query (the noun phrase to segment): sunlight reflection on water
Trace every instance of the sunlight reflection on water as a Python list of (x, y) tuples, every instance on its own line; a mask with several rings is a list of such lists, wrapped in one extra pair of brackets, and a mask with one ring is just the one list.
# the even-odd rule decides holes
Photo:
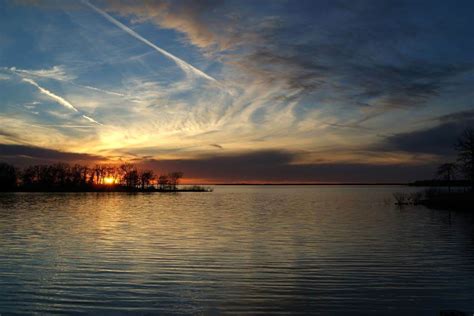
[(336, 314), (436, 314), (442, 309), (474, 310), (474, 227), (472, 214), (429, 210), (423, 207), (397, 208), (388, 202), (393, 191), (413, 189), (385, 186), (217, 186), (213, 193), (154, 194), (100, 193), (34, 193), (0, 194), (0, 312), (40, 313), (59, 312), (101, 312), (172, 313), (189, 314), (202, 313), (273, 314), (282, 312)]

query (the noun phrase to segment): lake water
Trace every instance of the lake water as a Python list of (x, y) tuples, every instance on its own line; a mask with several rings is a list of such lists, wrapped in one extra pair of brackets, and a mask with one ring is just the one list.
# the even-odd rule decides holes
[(266, 314), (291, 313), (343, 315), (437, 315), (442, 308), (474, 311), (474, 214), (430, 210), (423, 207), (396, 208), (391, 200), (393, 191), (416, 190), (412, 188), (391, 186), (216, 186), (213, 193), (148, 194), (104, 193), (32, 193), (0, 194), (0, 313), (57, 313), (66, 312), (112, 314), (120, 313), (153, 314)]

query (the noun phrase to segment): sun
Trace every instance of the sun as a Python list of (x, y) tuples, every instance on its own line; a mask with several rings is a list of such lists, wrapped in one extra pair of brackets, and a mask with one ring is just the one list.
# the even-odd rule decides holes
[(113, 177), (106, 177), (103, 179), (104, 183), (105, 184), (110, 185), (115, 184), (116, 181), (115, 180)]

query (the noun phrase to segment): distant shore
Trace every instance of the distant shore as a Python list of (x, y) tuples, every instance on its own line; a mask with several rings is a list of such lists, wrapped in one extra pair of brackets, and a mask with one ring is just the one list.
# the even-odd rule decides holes
[(212, 192), (213, 188), (211, 187), (195, 185), (189, 186), (184, 186), (181, 188), (169, 188), (163, 189), (150, 187), (142, 189), (140, 188), (129, 188), (124, 186), (116, 185), (93, 185), (95, 186), (75, 187), (53, 187), (49, 188), (39, 187), (18, 187), (4, 192), (45, 192), (43, 193), (52, 192), (62, 192), (66, 193), (81, 192), (128, 192), (135, 193), (139, 192), (152, 193), (167, 193), (190, 192)]
[(319, 183), (321, 182), (315, 183), (250, 183), (243, 182), (241, 183), (209, 183), (205, 185), (211, 185), (234, 186), (306, 186), (317, 186), (340, 185), (352, 185), (356, 186), (361, 185), (361, 186), (366, 185), (371, 185), (375, 186), (380, 185), (408, 185), (411, 183), (392, 183), (394, 182), (388, 183), (355, 183), (351, 182), (335, 183), (334, 182), (328, 183)]
[(467, 180), (448, 180), (434, 179), (432, 180), (418, 180), (408, 184), (411, 186), (430, 187), (467, 187), (471, 186), (471, 182)]

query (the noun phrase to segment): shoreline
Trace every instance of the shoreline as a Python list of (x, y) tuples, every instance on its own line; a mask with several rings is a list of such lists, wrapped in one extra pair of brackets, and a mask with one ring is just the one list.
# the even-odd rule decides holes
[(55, 187), (49, 188), (33, 187), (27, 188), (19, 187), (11, 190), (1, 191), (0, 192), (21, 193), (19, 192), (26, 193), (104, 193), (115, 192), (138, 193), (168, 193), (191, 192), (212, 192), (213, 188), (211, 187), (194, 185), (195, 186), (184, 186), (181, 188), (169, 188), (163, 189), (151, 187), (145, 188), (131, 188), (123, 186), (96, 185), (94, 186), (88, 186), (76, 188), (72, 187)]

